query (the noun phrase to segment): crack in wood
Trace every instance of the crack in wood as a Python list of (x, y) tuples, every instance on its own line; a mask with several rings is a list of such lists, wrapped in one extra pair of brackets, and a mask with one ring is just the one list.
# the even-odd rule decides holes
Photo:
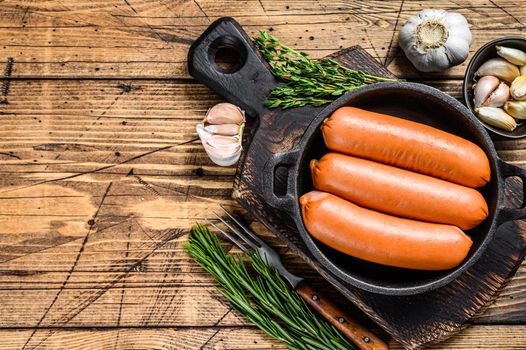
[(94, 169), (54, 179), (40, 181), (32, 184), (14, 188), (0, 191), (0, 193), (6, 193), (28, 188), (44, 184), (66, 180), (72, 179), (81, 176), (95, 173), (115, 167), (119, 165), (125, 164), (157, 152), (164, 151), (174, 147), (185, 145), (199, 140), (199, 138), (193, 138), (193, 139), (174, 144), (161, 147), (155, 149), (147, 152), (142, 153), (117, 163), (112, 164)]
[(387, 50), (383, 66), (386, 67), (391, 63), (394, 58), (394, 54), (392, 59), (390, 61), (389, 59), (393, 45), (394, 40), (396, 36), (396, 33), (398, 25), (402, 11), (404, 3), (405, 0), (401, 0), (401, 1), (397, 16), (393, 30), (393, 33)]
[(493, 0), (489, 0), (491, 4), (492, 4), (514, 20), (515, 21), (522, 26), (524, 26), (524, 23), (521, 21), (515, 16), (510, 12), (503, 7), (498, 4)]
[[(23, 346), (21, 350), (25, 350), (28, 345), (31, 341), (35, 335), (39, 327), (42, 323), (59, 298), (68, 282), (73, 274), (76, 267), (84, 250), (93, 228), (93, 224), (91, 224), (82, 242), (79, 250), (76, 256), (72, 266), (69, 271), (65, 279), (61, 285), (57, 293), (53, 299), (51, 303), (45, 310), (43, 314), (37, 323), (35, 329), (31, 333), (29, 337)], [(98, 215), (106, 197), (110, 190), (112, 185), (111, 181), (105, 190), (98, 207), (93, 216), (92, 220), (94, 221)], [(34, 347), (37, 348), (40, 344)]]
[[(129, 275), (129, 273), (135, 271), (137, 267), (141, 265), (153, 254), (170, 242), (184, 235), (185, 231), (178, 229), (172, 230), (167, 230), (154, 237), (150, 235), (146, 234), (149, 239), (144, 243), (140, 244), (137, 248), (138, 252), (148, 251), (145, 255), (136, 259), (131, 259), (132, 264), (129, 263), (130, 259), (123, 259), (114, 261), (110, 267), (114, 265), (118, 267), (122, 265), (128, 266), (123, 273), (117, 275), (111, 280), (95, 290), (95, 292), (90, 294), (79, 302), (73, 305), (63, 305), (60, 309), (66, 310), (60, 319), (54, 321), (49, 325), (41, 328), (42, 322), (33, 329), (32, 338), (36, 332), (42, 329), (49, 329), (48, 333), (31, 349), (35, 349), (45, 342), (48, 338), (56, 332), (56, 327), (65, 325), (98, 299), (117, 283), (121, 281)], [(59, 293), (65, 288), (64, 282), (60, 289)], [(132, 216), (128, 219), (136, 220)], [(94, 233), (99, 233), (100, 229)], [(27, 346), (28, 341), (25, 346)]]
[(202, 13), (208, 20), (211, 23), (212, 22), (208, 15), (207, 14), (203, 9), (199, 3), (198, 4), (197, 0), (192, 0), (193, 2), (198, 8)]

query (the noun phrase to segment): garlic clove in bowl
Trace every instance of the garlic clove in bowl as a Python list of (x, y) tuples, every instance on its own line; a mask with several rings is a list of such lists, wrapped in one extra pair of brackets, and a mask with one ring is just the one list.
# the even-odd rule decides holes
[(526, 75), (522, 75), (513, 80), (513, 81), (510, 88), (510, 92), (513, 98), (517, 100), (526, 100)]
[(495, 46), (498, 55), (505, 59), (509, 62), (516, 65), (526, 65), (526, 52), (525, 52), (521, 50), (497, 45)]
[(482, 104), (482, 106), (497, 107), (502, 107), (509, 98), (510, 94), (510, 90), (509, 86), (505, 83), (504, 82), (500, 82), (498, 86), (489, 96)]
[(523, 120), (526, 119), (526, 101), (509, 101), (505, 103), (504, 108), (506, 112), (514, 118)]
[(197, 124), (196, 130), (207, 154), (214, 163), (221, 166), (229, 166), (234, 164), (239, 160), (242, 149), (242, 136), (245, 123), (245, 117), (244, 112), (238, 107), (229, 103), (220, 103), (209, 109), (202, 123)]
[(475, 72), (475, 76), (479, 76), (478, 77), (491, 75), (510, 83), (517, 77), (520, 75), (520, 71), (516, 65), (510, 63), (502, 58), (492, 58), (481, 65), (477, 71)]
[(475, 107), (480, 107), (497, 88), (499, 86), (500, 80), (493, 76), (485, 76), (480, 78), (474, 86), (474, 101)]
[(481, 107), (479, 108), (475, 108), (475, 112), (479, 118), (479, 119), (488, 124), (510, 132), (514, 130), (517, 126), (515, 119), (506, 113), (502, 108), (490, 107)]

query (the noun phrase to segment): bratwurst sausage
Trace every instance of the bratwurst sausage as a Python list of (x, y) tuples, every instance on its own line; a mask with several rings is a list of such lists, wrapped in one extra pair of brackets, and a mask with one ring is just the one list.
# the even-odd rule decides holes
[(321, 191), (328, 192), (348, 200), (360, 206), (398, 216), (432, 222), (454, 225), (464, 230), (470, 229), (481, 223), (488, 216), (488, 209), (485, 199), (477, 190), (425, 175), (383, 164), (337, 153), (327, 153), (319, 160), (312, 160), (310, 166), (314, 188)]
[(340, 107), (329, 118), (324, 121), (321, 128), (326, 146), (331, 150), (392, 165), (436, 177), (470, 187), (482, 187), (490, 180), (490, 168), (489, 161), (483, 150), (473, 143), (459, 137), (426, 125), (404, 119), (351, 107)]
[(472, 243), (471, 239), (457, 227), (449, 225), (430, 223), (396, 217), (363, 208), (329, 193), (317, 191), (311, 191), (300, 198), (303, 221), (309, 233), (323, 243), (339, 251), (357, 258), (381, 264), (404, 268), (424, 270), (444, 270), (452, 268), (460, 264), (467, 255)]

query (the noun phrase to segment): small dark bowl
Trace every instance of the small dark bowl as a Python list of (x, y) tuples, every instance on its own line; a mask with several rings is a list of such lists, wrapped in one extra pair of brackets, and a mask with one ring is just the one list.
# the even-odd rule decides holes
[[(467, 107), (474, 113), (473, 90), (472, 88), (474, 83), (474, 74), (483, 63), (492, 58), (501, 57), (496, 53), (495, 45), (509, 47), (519, 49), (526, 51), (526, 37), (518, 36), (508, 36), (491, 41), (479, 48), (469, 62), (464, 78), (463, 89), (464, 100)], [(485, 123), (477, 118), (484, 127), (493, 133), (508, 138), (521, 138), (526, 137), (526, 122), (521, 122), (513, 132), (509, 132), (495, 127)]]

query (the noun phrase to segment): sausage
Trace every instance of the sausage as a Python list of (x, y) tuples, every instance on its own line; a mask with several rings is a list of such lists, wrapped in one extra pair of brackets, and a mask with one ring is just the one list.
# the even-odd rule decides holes
[(360, 206), (398, 216), (425, 221), (454, 225), (464, 230), (470, 229), (481, 223), (488, 216), (488, 207), (484, 198), (477, 190), (425, 175), (383, 164), (337, 153), (327, 153), (318, 161), (312, 159), (310, 166), (314, 188), (318, 190), (328, 192), (348, 200)]
[(465, 259), (472, 244), (471, 239), (456, 226), (424, 222), (392, 216), (361, 207), (329, 193), (318, 191), (311, 191), (301, 197), (300, 202), (303, 221), (309, 233), (315, 238), (330, 247), (344, 253), (363, 260), (396, 267), (423, 270), (446, 270), (455, 267)]
[(322, 123), (321, 130), (327, 147), (331, 150), (392, 165), (425, 174), (470, 187), (482, 187), (490, 180), (490, 167), (488, 158), (482, 149), (473, 143), (459, 137), (426, 125), (404, 119), (351, 107), (341, 107)]

